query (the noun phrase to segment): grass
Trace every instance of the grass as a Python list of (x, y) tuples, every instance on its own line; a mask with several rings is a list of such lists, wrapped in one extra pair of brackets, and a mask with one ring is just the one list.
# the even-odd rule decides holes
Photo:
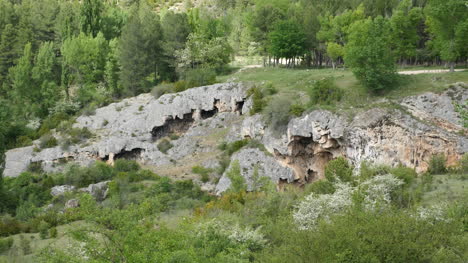
[(427, 206), (432, 205), (443, 203), (449, 204), (453, 202), (458, 200), (462, 200), (468, 196), (468, 175), (458, 174), (447, 174), (443, 175), (434, 175), (432, 182), (430, 186), (430, 190), (424, 193), (422, 201), (422, 204)]
[[(0, 255), (0, 263), (6, 262), (11, 263), (15, 262), (22, 263), (37, 262), (36, 256), (46, 247), (54, 247), (63, 250), (67, 249), (72, 243), (71, 239), (68, 235), (69, 232), (80, 227), (86, 226), (84, 221), (77, 221), (65, 225), (57, 226), (58, 233), (57, 238), (40, 239), (39, 233), (27, 233), (19, 234), (11, 236), (14, 240), (13, 247), (9, 250)], [(30, 240), (31, 254), (24, 255), (20, 245), (20, 236), (23, 236), (25, 239)]]
[[(344, 111), (360, 109), (367, 109), (371, 108), (371, 104), (379, 103), (383, 99), (392, 99), (397, 100), (407, 96), (416, 95), (425, 92), (440, 92), (446, 89), (448, 84), (459, 82), (468, 82), (468, 71), (451, 73), (437, 73), (401, 76), (400, 82), (396, 87), (382, 95), (371, 95), (360, 85), (350, 70), (346, 69), (298, 69), (276, 68), (252, 68), (243, 70), (232, 74), (218, 77), (218, 82), (235, 81), (248, 82), (260, 85), (266, 83), (272, 83), (279, 91), (276, 96), (289, 96), (295, 99), (304, 101), (307, 88), (311, 86), (315, 81), (328, 77), (334, 78), (336, 85), (344, 90), (344, 95), (342, 100), (334, 106), (324, 108), (333, 111)], [(425, 69), (429, 69), (426, 67), (413, 67), (412, 70)]]

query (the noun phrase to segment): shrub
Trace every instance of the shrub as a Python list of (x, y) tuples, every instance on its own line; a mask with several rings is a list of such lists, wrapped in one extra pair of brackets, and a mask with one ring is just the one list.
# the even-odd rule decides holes
[(93, 135), (86, 126), (82, 128), (72, 128), (69, 132), (68, 130), (68, 134), (70, 137), (71, 143), (76, 144), (80, 143), (92, 137)]
[(174, 83), (174, 92), (181, 92), (186, 90), (190, 88), (191, 88), (187, 82), (183, 80), (180, 80)]
[(0, 254), (10, 249), (12, 246), (14, 242), (13, 238), (9, 237), (10, 238), (0, 238)]
[(411, 184), (413, 181), (417, 176), (417, 174), (415, 170), (411, 168), (402, 166), (398, 166), (398, 167), (391, 169), (390, 173), (395, 176), (399, 179), (403, 180), (407, 185)]
[(196, 69), (188, 70), (184, 75), (184, 79), (189, 87), (197, 87), (214, 84), (216, 81), (216, 74), (215, 70), (208, 68), (200, 68)]
[(299, 117), (302, 115), (305, 110), (304, 106), (299, 104), (292, 104), (290, 108), (290, 114), (294, 116)]
[(24, 255), (28, 255), (32, 253), (31, 245), (30, 244), (30, 240), (24, 237), (24, 235), (20, 235), (20, 246), (22, 250)]
[(263, 118), (267, 124), (270, 124), (273, 130), (278, 132), (282, 132), (287, 125), (290, 119), (291, 105), (290, 99), (280, 96), (282, 97), (277, 97), (270, 101), (264, 110)]
[(247, 186), (244, 178), (241, 174), (240, 165), (238, 160), (237, 160), (232, 163), (230, 170), (226, 174), (229, 179), (230, 179), (231, 183), (229, 190), (231, 192), (240, 192), (245, 191), (247, 190)]
[(330, 77), (325, 79), (319, 80), (314, 83), (312, 87), (308, 89), (308, 93), (310, 98), (310, 103), (313, 105), (329, 105), (333, 104), (338, 101), (340, 101), (343, 95), (343, 91), (335, 85), (334, 81)]
[(174, 84), (165, 82), (162, 83), (154, 87), (151, 92), (155, 99), (157, 99), (161, 96), (168, 93), (172, 93), (174, 90)]
[(57, 139), (49, 133), (42, 136), (39, 141), (39, 145), (41, 149), (50, 148), (54, 147), (58, 145)]
[(139, 164), (137, 162), (133, 160), (117, 159), (114, 163), (114, 169), (118, 172), (135, 172), (139, 170), (140, 168)]
[(250, 96), (252, 96), (252, 107), (250, 111), (250, 115), (253, 115), (262, 111), (266, 104), (265, 99), (264, 101), (264, 96), (261, 91), (260, 88), (257, 87), (253, 87), (247, 91), (247, 95)]
[(38, 228), (41, 239), (45, 239), (49, 236), (48, 235), (49, 232), (50, 226), (47, 222), (43, 221), (42, 220), (39, 224)]
[(429, 166), (428, 171), (430, 174), (444, 174), (447, 172), (446, 163), (446, 159), (444, 155), (442, 154), (438, 154), (432, 156), (429, 162)]
[(206, 183), (207, 182), (209, 181), (209, 175), (213, 170), (213, 169), (202, 167), (204, 166), (195, 166), (193, 167), (192, 168), (192, 172), (196, 174), (199, 174), (201, 177), (202, 182)]
[(157, 147), (162, 153), (166, 154), (168, 150), (172, 148), (174, 146), (170, 141), (166, 139), (162, 139), (158, 144)]
[(327, 180), (333, 183), (338, 181), (345, 182), (351, 182), (353, 181), (353, 177), (352, 175), (353, 171), (353, 167), (350, 165), (346, 159), (342, 157), (335, 158), (337, 159), (332, 160), (326, 165), (325, 170), (325, 176)]
[(53, 227), (49, 229), (49, 237), (52, 238), (56, 238), (58, 234), (57, 228), (55, 227)]
[(462, 157), (460, 161), (459, 160), (458, 172), (464, 174), (468, 174), (468, 153), (465, 153)]
[(330, 181), (326, 180), (320, 180), (308, 185), (307, 186), (305, 191), (308, 193), (321, 194), (333, 194), (335, 191), (336, 190), (334, 186)]
[(248, 139), (243, 139), (241, 140), (240, 140), (229, 143), (224, 142), (220, 144), (219, 149), (224, 151), (230, 156), (234, 153), (238, 151), (249, 143), (250, 140)]

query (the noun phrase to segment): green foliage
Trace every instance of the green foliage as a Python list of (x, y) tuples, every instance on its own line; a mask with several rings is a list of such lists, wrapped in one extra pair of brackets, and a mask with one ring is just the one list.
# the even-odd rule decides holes
[(49, 134), (44, 134), (40, 139), (39, 145), (41, 149), (50, 148), (57, 146), (58, 144), (57, 140), (53, 135)]
[(268, 34), (269, 47), (268, 49), (270, 54), (278, 58), (285, 58), (289, 59), (301, 56), (305, 53), (306, 49), (306, 39), (305, 34), (298, 23), (292, 20), (286, 21), (280, 21), (276, 23), (272, 31)]
[(168, 150), (172, 148), (174, 146), (170, 141), (166, 139), (162, 139), (158, 144), (157, 147), (160, 152), (161, 150), (161, 152), (166, 154)]
[(135, 172), (141, 169), (139, 165), (136, 161), (132, 160), (121, 159), (117, 159), (114, 163), (114, 169), (118, 172)]
[(230, 156), (241, 149), (245, 146), (249, 144), (250, 140), (248, 139), (242, 139), (244, 140), (240, 140), (229, 143), (222, 143), (219, 147), (219, 149), (224, 151), (226, 152), (228, 156)]
[(429, 163), (428, 172), (431, 174), (443, 174), (447, 172), (446, 163), (446, 159), (445, 155), (441, 154), (436, 154), (438, 155), (433, 155), (429, 161)]
[(0, 254), (10, 249), (12, 246), (14, 242), (13, 238), (9, 237), (11, 238), (0, 238)]
[(264, 99), (264, 95), (263, 95), (261, 90), (257, 87), (250, 88), (247, 93), (249, 95), (247, 96), (252, 96), (252, 100), (253, 104), (251, 110), (250, 109), (250, 114), (253, 115), (262, 111), (266, 104), (265, 100)]
[(280, 132), (284, 131), (290, 119), (292, 106), (291, 99), (283, 96), (279, 97), (274, 97), (268, 104), (263, 111), (263, 118), (267, 124), (271, 126), (274, 131)]
[(49, 233), (48, 234), (50, 238), (57, 238), (58, 232), (56, 227), (52, 227), (49, 229)]
[(327, 180), (320, 180), (306, 186), (305, 192), (307, 193), (324, 194), (333, 194), (335, 191), (336, 190), (332, 182), (331, 182)]
[(151, 93), (156, 99), (165, 94), (173, 92), (174, 88), (174, 84), (165, 82), (159, 84), (152, 89)]
[(209, 179), (209, 174), (213, 172), (213, 169), (209, 168), (206, 168), (202, 166), (196, 166), (192, 167), (192, 173), (194, 173), (200, 175), (201, 177), (202, 182), (206, 183), (207, 182), (208, 182), (210, 178)]
[(339, 157), (333, 160), (332, 160), (326, 165), (325, 170), (325, 178), (330, 182), (352, 182), (354, 181), (353, 174), (353, 168), (344, 157)]
[[(216, 74), (215, 70), (208, 68), (203, 68), (201, 69), (195, 69), (187, 70), (183, 75), (183, 77), (186, 83), (186, 87), (182, 90), (178, 91), (182, 91), (189, 88), (194, 87), (204, 86), (214, 84), (216, 81)], [(183, 82), (179, 82), (175, 85), (180, 85), (184, 83)]]
[(50, 226), (47, 222), (43, 221), (42, 220), (39, 224), (38, 228), (41, 239), (45, 239), (49, 236), (49, 232)]
[(28, 255), (32, 253), (32, 251), (30, 243), (31, 243), (29, 239), (25, 238), (24, 235), (20, 235), (20, 247), (24, 255)]
[(376, 18), (359, 21), (353, 24), (349, 38), (349, 42), (346, 47), (345, 64), (350, 67), (356, 77), (368, 91), (378, 93), (387, 90), (395, 85), (397, 79), (395, 61), (393, 54), (390, 48), (389, 27), (388, 22), (380, 16)]
[(241, 174), (240, 166), (238, 161), (237, 160), (233, 162), (232, 161), (231, 168), (227, 171), (226, 176), (230, 179), (231, 183), (229, 190), (231, 192), (237, 193), (240, 192), (245, 191), (247, 190), (247, 186), (244, 178)]
[(467, 28), (468, 22), (468, 16), (466, 3), (464, 1), (454, 0), (445, 1), (439, 0), (430, 0), (425, 10), (427, 18), (426, 23), (428, 27), (428, 30), (434, 38), (433, 41), (433, 46), (440, 55), (443, 60), (450, 62), (450, 68), (452, 72), (454, 69), (454, 62), (462, 55), (466, 56), (468, 51), (467, 47), (468, 45), (468, 32)]
[(308, 93), (310, 98), (310, 103), (313, 105), (330, 105), (341, 100), (344, 92), (339, 88), (335, 84), (333, 79), (329, 78), (325, 78), (317, 81), (313, 84), (311, 88), (308, 89)]

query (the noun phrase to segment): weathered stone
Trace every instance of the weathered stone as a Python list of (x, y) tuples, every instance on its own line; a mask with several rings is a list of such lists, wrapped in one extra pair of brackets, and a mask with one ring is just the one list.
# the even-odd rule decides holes
[(53, 196), (57, 196), (62, 195), (68, 192), (71, 192), (75, 190), (75, 186), (69, 185), (62, 185), (58, 186), (55, 186), (51, 188), (51, 195)]
[(7, 151), (5, 155), (5, 166), (3, 174), (6, 177), (14, 177), (18, 176), (22, 172), (26, 171), (31, 161), (33, 153), (33, 146), (18, 148)]
[(88, 193), (92, 196), (98, 201), (102, 201), (103, 200), (107, 197), (108, 193), (108, 185), (110, 181), (105, 181), (103, 182), (98, 183), (94, 184), (90, 184), (88, 187), (82, 188), (80, 188), (79, 191)]
[(67, 209), (76, 208), (80, 206), (79, 201), (76, 199), (72, 199), (68, 200), (65, 204), (65, 209)]
[(232, 168), (232, 164), (234, 161), (238, 161), (240, 166), (241, 176), (245, 178), (247, 184), (248, 190), (252, 190), (255, 186), (253, 177), (254, 171), (257, 166), (259, 178), (267, 176), (276, 184), (281, 180), (289, 182), (294, 182), (294, 175), (292, 170), (279, 164), (272, 156), (270, 156), (256, 148), (247, 148), (235, 153), (232, 157), (231, 165), (226, 170), (216, 187), (216, 193), (219, 194), (225, 191), (230, 187), (231, 183), (230, 179), (227, 176), (227, 172)]

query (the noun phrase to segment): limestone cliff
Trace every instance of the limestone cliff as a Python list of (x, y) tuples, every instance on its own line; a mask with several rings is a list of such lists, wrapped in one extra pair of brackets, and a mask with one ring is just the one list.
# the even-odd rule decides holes
[[(87, 127), (96, 135), (84, 144), (71, 146), (67, 151), (57, 147), (34, 152), (32, 146), (11, 150), (6, 153), (5, 176), (16, 176), (27, 169), (30, 163), (40, 163), (47, 172), (62, 168), (62, 163), (71, 162), (86, 165), (99, 159), (111, 163), (118, 158), (135, 159), (144, 166), (161, 174), (181, 178), (197, 178), (191, 172), (191, 168), (196, 165), (214, 168), (218, 165), (218, 158), (221, 153), (217, 146), (223, 141), (229, 142), (246, 138), (258, 140), (265, 146), (267, 152), (248, 148), (234, 154), (231, 160), (238, 160), (241, 167), (241, 172), (251, 187), (254, 170), (261, 176), (268, 176), (276, 183), (293, 183), (301, 185), (322, 178), (324, 167), (328, 161), (339, 156), (344, 156), (358, 168), (362, 161), (366, 161), (394, 166), (400, 164), (415, 168), (419, 172), (425, 171), (432, 154), (444, 153), (448, 159), (448, 165), (454, 165), (468, 149), (467, 130), (461, 126), (462, 121), (454, 108), (454, 103), (462, 103), (468, 99), (468, 90), (466, 84), (460, 83), (454, 85), (441, 94), (427, 93), (392, 102), (392, 107), (376, 107), (370, 110), (359, 112), (353, 117), (321, 110), (312, 111), (290, 121), (284, 134), (274, 134), (262, 120), (260, 115), (248, 116), (251, 102), (246, 96), (247, 86), (237, 83), (227, 83), (191, 89), (181, 93), (165, 95), (158, 99), (146, 94), (106, 106), (97, 110), (95, 115), (78, 117), (75, 127)], [(230, 182), (225, 173), (216, 185), (206, 184), (205, 189), (221, 193), (229, 187)], [(173, 147), (164, 153), (157, 148), (158, 142), (170, 135), (175, 135), (171, 142)]]

